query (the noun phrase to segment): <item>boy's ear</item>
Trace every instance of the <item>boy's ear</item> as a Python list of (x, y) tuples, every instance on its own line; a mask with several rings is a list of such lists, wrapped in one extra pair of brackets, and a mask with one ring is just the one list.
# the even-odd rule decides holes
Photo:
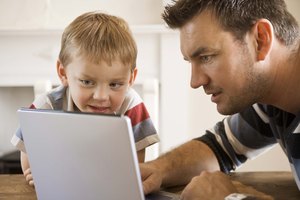
[(259, 19), (254, 26), (254, 33), (256, 41), (256, 50), (257, 60), (259, 61), (264, 60), (270, 51), (272, 45), (273, 39), (273, 27), (271, 23), (268, 20), (264, 19)]
[(136, 78), (137, 72), (138, 71), (136, 67), (131, 74), (130, 80), (129, 81), (129, 85), (132, 86)]
[(57, 64), (57, 73), (61, 81), (61, 82), (64, 86), (68, 86), (68, 82), (66, 74), (66, 71), (64, 67), (60, 61), (58, 59)]

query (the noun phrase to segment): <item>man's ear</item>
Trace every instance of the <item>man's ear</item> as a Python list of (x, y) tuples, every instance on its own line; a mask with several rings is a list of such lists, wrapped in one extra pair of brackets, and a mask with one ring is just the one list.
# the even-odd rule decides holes
[(256, 53), (258, 61), (263, 60), (264, 60), (266, 56), (267, 56), (271, 49), (273, 40), (273, 27), (269, 20), (263, 19), (261, 19), (257, 21), (254, 26), (254, 33), (256, 41)]
[(136, 78), (137, 72), (138, 71), (136, 67), (131, 74), (130, 80), (129, 81), (129, 85), (132, 86)]
[(58, 60), (56, 66), (57, 64), (56, 69), (57, 67), (57, 73), (61, 81), (61, 82), (64, 86), (68, 86), (68, 82), (66, 74), (66, 70), (65, 68), (60, 61), (61, 60)]

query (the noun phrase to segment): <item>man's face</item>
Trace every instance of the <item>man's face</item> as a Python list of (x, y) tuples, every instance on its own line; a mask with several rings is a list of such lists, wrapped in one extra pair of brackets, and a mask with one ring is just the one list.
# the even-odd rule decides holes
[(180, 29), (181, 50), (185, 60), (191, 63), (191, 79), (190, 83), (192, 88), (197, 88), (202, 86), (206, 94), (211, 95), (211, 101), (217, 104), (217, 109), (219, 113), (226, 115), (235, 113), (259, 101), (265, 90), (264, 86), (268, 85), (268, 81), (264, 73), (264, 70), (256, 64), (255, 50), (253, 48), (253, 39), (246, 34), (245, 41), (237, 41), (231, 33), (224, 31), (214, 17), (208, 12), (203, 12), (191, 20)]

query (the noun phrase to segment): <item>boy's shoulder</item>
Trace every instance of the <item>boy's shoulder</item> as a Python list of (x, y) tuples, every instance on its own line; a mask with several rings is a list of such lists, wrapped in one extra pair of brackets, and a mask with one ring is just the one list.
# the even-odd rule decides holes
[(118, 113), (121, 114), (123, 114), (130, 109), (143, 102), (142, 99), (136, 90), (132, 88), (129, 88), (126, 95), (121, 107)]
[(34, 101), (33, 104), (35, 108), (42, 109), (52, 109), (57, 110), (62, 109), (64, 96), (65, 96), (68, 88), (61, 85), (47, 92), (37, 96)]
[(130, 101), (131, 103), (134, 102), (140, 102), (138, 103), (142, 102), (142, 99), (139, 93), (133, 88), (129, 88), (124, 100), (126, 102), (127, 100), (128, 104)]
[(51, 90), (46, 94), (47, 96), (55, 101), (56, 101), (63, 98), (64, 94), (65, 96), (67, 92), (67, 88), (69, 88), (62, 85), (59, 86)]

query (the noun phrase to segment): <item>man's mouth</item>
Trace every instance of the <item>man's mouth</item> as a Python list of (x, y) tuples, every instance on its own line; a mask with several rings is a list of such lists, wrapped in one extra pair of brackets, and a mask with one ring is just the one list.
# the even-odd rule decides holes
[(211, 96), (211, 100), (212, 102), (217, 103), (219, 100), (221, 93), (220, 92), (218, 93), (212, 93)]

